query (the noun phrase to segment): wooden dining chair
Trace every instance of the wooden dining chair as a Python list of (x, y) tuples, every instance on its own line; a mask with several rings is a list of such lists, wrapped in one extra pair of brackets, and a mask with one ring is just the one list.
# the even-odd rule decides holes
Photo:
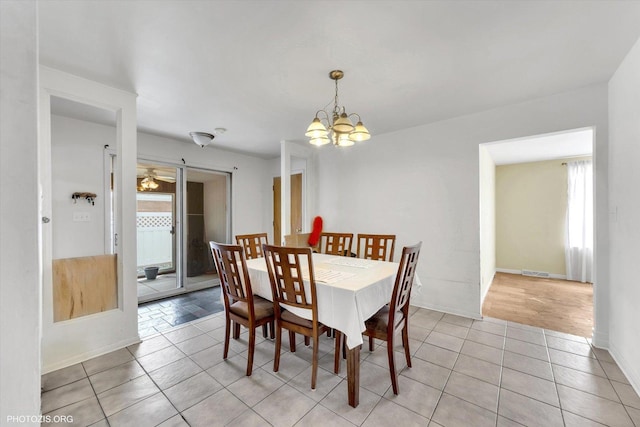
[(377, 338), (386, 341), (391, 381), (394, 394), (398, 395), (398, 381), (394, 356), (394, 335), (401, 330), (402, 334), (402, 342), (408, 367), (411, 367), (411, 363), (408, 333), (409, 305), (411, 292), (422, 242), (412, 246), (404, 247), (402, 254), (390, 303), (381, 309), (365, 322), (366, 330), (362, 333), (369, 337), (370, 351), (373, 351), (373, 340)]
[(357, 234), (357, 254), (358, 258), (386, 261), (393, 261), (396, 237), (395, 235), (375, 234)]
[(250, 259), (259, 258), (264, 256), (262, 249), (262, 244), (268, 244), (268, 240), (267, 233), (258, 233), (254, 234), (236, 235), (236, 240), (237, 244), (243, 247), (246, 259)]
[(343, 233), (323, 232), (320, 236), (320, 245), (321, 253), (333, 255), (346, 256), (351, 256), (351, 252), (353, 240), (353, 233)]
[[(283, 247), (270, 245), (264, 245), (264, 250), (273, 298), (273, 308), (276, 321), (275, 333), (276, 339), (274, 365), (274, 373), (279, 371), (282, 329), (287, 329), (289, 333), (290, 352), (295, 352), (295, 334), (298, 333), (311, 338), (312, 342), (312, 371), (311, 388), (315, 390), (318, 367), (318, 348), (320, 335), (330, 329), (318, 321), (318, 310), (316, 288), (312, 259), (312, 252), (310, 248)], [(291, 312), (293, 308), (306, 311), (310, 320), (299, 316)], [(336, 361), (339, 355), (339, 342), (336, 341)], [(309, 286), (304, 286), (306, 281)]]
[(223, 359), (227, 358), (228, 354), (230, 337), (230, 330), (233, 322), (234, 329), (233, 334), (234, 339), (238, 339), (240, 334), (240, 325), (247, 327), (249, 335), (246, 375), (251, 376), (255, 344), (255, 328), (262, 325), (264, 330), (269, 323), (271, 330), (271, 337), (273, 337), (275, 319), (272, 302), (253, 294), (243, 249), (240, 245), (227, 245), (214, 242), (210, 242), (211, 251), (216, 264), (220, 280), (225, 308), (225, 338)]

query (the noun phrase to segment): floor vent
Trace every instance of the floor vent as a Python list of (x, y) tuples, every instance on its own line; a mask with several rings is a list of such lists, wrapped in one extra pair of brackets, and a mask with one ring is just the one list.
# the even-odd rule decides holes
[(522, 275), (527, 276), (538, 277), (545, 278), (549, 278), (550, 276), (551, 275), (547, 272), (544, 272), (528, 270), (522, 270)]

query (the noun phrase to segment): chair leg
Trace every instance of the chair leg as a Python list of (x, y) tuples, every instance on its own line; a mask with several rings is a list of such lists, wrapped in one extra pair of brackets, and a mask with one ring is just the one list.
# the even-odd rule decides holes
[(309, 346), (310, 342), (310, 338), (308, 336), (304, 336), (304, 342), (305, 346)]
[(282, 329), (278, 324), (275, 329), (275, 333), (276, 337), (274, 361), (274, 372), (278, 372), (279, 368), (280, 355), (281, 347), (281, 343)]
[(374, 351), (374, 340), (373, 336), (369, 336), (369, 351), (372, 352)]
[(390, 338), (387, 342), (387, 349), (389, 362), (389, 366), (392, 385), (393, 391), (395, 395), (398, 395), (397, 373), (396, 371), (394, 355), (393, 344), (393, 337), (388, 337)]
[(262, 325), (263, 338), (267, 338), (267, 325), (266, 323)]
[(270, 327), (270, 338), (273, 339), (275, 338), (275, 320), (269, 323)]
[(295, 352), (296, 351), (295, 334), (294, 332), (290, 331), (289, 332), (289, 336), (290, 350), (291, 352)]
[(248, 355), (248, 359), (246, 371), (246, 376), (251, 376), (252, 372), (252, 368), (254, 355), (255, 346), (256, 334), (255, 328), (250, 328), (249, 331)]
[(346, 335), (342, 342), (342, 356), (346, 361), (347, 356), (346, 339)]
[(335, 343), (334, 366), (334, 373), (339, 375), (340, 369), (341, 360), (340, 353), (342, 337), (342, 333), (338, 330), (334, 330), (335, 339)]
[(318, 365), (318, 352), (319, 338), (317, 334), (314, 334), (313, 338), (312, 369), (311, 389), (315, 391), (316, 385)]
[(236, 339), (238, 339), (240, 335), (240, 324), (236, 322), (233, 322), (234, 326), (233, 338)]
[(405, 353), (406, 362), (408, 367), (411, 368), (411, 360), (409, 344), (408, 332), (408, 328), (406, 324), (405, 325), (404, 329), (403, 327), (402, 335), (403, 345)]
[(228, 355), (229, 345), (230, 335), (231, 321), (227, 316), (225, 324), (225, 341), (224, 346), (223, 359), (226, 359)]

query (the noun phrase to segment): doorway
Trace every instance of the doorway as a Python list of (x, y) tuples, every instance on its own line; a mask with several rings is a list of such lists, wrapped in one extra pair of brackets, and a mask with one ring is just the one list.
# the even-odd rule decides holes
[[(591, 162), (595, 135), (593, 127), (480, 145), (480, 222), (482, 314), (489, 316), (584, 336), (593, 327), (593, 285), (567, 281), (567, 246), (567, 239), (568, 179), (567, 166), (579, 162)], [(578, 321), (563, 319), (570, 309), (582, 318)], [(594, 214), (595, 205), (590, 204), (587, 213)], [(593, 231), (593, 224), (588, 231)]]
[(142, 303), (192, 291), (218, 286), (219, 282), (209, 248), (208, 242), (212, 240), (225, 242), (229, 240), (230, 220), (230, 177), (229, 173), (140, 160), (138, 164), (137, 189), (137, 236), (138, 302)]
[[(128, 282), (135, 273), (135, 195), (131, 181), (135, 173), (135, 155), (137, 147), (135, 111), (135, 95), (56, 70), (40, 66), (38, 156), (41, 227), (42, 312), (41, 357), (43, 374), (139, 341), (136, 318), (136, 295)], [(117, 153), (117, 158), (105, 154), (110, 152)]]
[(147, 300), (156, 296), (179, 288), (176, 272), (177, 247), (176, 243), (177, 205), (177, 197), (176, 180), (178, 172), (176, 167), (144, 162), (138, 162), (137, 169), (136, 217), (137, 257), (138, 299)]
[[(292, 234), (302, 233), (303, 229), (302, 224), (302, 196), (303, 178), (302, 173), (291, 174), (291, 202), (290, 229)], [(274, 241), (278, 244), (282, 244), (283, 238), (281, 227), (281, 177), (273, 177), (273, 202), (274, 210), (273, 214), (274, 220), (273, 224), (274, 230)]]

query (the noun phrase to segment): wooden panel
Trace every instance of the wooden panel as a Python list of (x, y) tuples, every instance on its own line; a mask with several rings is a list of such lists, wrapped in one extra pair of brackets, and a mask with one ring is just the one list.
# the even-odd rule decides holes
[(274, 215), (273, 213), (274, 221), (274, 245), (282, 245), (281, 222), (281, 184), (280, 177), (275, 177), (273, 181), (273, 197)]
[(70, 258), (53, 260), (53, 290), (54, 322), (62, 321), (117, 308), (117, 276), (116, 255), (101, 255), (88, 257)]
[(211, 255), (208, 244), (205, 240), (205, 224), (203, 215), (188, 215), (187, 224), (187, 277), (195, 277), (206, 273), (209, 268), (209, 259)]
[(187, 214), (197, 214), (204, 215), (204, 184), (199, 182), (193, 182), (187, 181)]
[(297, 233), (299, 234), (285, 235), (284, 237), (286, 246), (295, 247), (309, 247), (308, 242), (309, 237), (311, 233)]
[(302, 232), (302, 173), (291, 175), (291, 212), (290, 216), (291, 226), (291, 233), (297, 233)]
[(206, 273), (209, 268), (209, 257), (211, 256), (206, 238), (204, 212), (204, 184), (197, 182), (188, 182), (187, 183), (187, 261), (187, 277), (192, 277), (201, 275)]
[[(291, 202), (290, 225), (291, 232), (295, 234), (297, 230), (302, 230), (302, 173), (291, 175)], [(282, 245), (282, 236), (280, 228), (281, 216), (281, 181), (280, 177), (275, 177), (273, 181), (274, 230), (274, 237), (275, 245)]]
[(284, 235), (285, 244), (283, 245), (291, 247), (311, 247), (315, 252), (319, 252), (319, 242), (314, 246), (309, 246), (308, 241), (311, 233), (299, 233), (291, 235)]

